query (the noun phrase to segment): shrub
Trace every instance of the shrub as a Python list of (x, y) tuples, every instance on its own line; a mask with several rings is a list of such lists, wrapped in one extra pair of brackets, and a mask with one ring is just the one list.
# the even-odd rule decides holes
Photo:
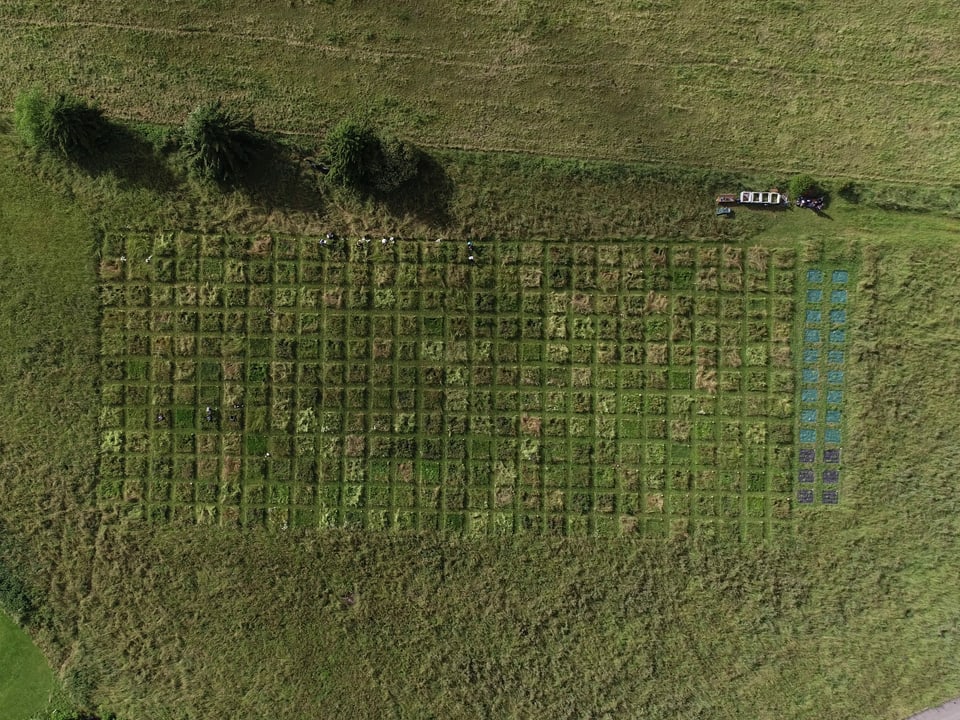
[(30, 622), (36, 609), (36, 604), (27, 587), (20, 578), (0, 562), (0, 611), (5, 610), (19, 623), (26, 624)]
[(789, 181), (788, 189), (790, 196), (796, 198), (816, 194), (818, 187), (817, 182), (810, 176), (806, 174), (798, 174)]
[(235, 179), (249, 162), (256, 140), (256, 133), (252, 117), (238, 115), (224, 108), (220, 101), (202, 103), (190, 113), (183, 127), (183, 146), (191, 172), (202, 178), (223, 182)]
[(346, 119), (337, 124), (327, 135), (326, 150), (330, 163), (329, 179), (345, 187), (364, 192), (392, 193), (417, 176), (420, 164), (420, 152), (415, 146), (392, 137), (383, 138), (367, 123), (352, 119)]
[(38, 147), (43, 145), (44, 126), (48, 108), (48, 102), (39, 89), (34, 88), (20, 93), (15, 100), (13, 115), (13, 121), (16, 132), (27, 146)]
[(365, 123), (350, 119), (345, 119), (336, 125), (328, 134), (326, 140), (326, 149), (330, 162), (330, 171), (328, 177), (337, 184), (354, 189), (365, 189), (370, 175), (370, 170), (378, 152), (379, 140), (373, 130)]
[(371, 170), (371, 184), (377, 190), (383, 192), (392, 192), (398, 189), (417, 176), (420, 163), (420, 152), (415, 146), (395, 138), (380, 139)]
[(14, 114), (14, 125), (18, 134), (27, 145), (40, 149), (52, 150), (69, 158), (92, 153), (104, 135), (105, 125), (102, 111), (83, 100), (63, 93), (58, 94), (51, 102), (36, 88), (20, 94), (15, 101)]

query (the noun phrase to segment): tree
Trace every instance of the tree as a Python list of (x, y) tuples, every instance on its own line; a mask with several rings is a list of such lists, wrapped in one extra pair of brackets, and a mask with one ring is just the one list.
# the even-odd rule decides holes
[(183, 146), (191, 172), (203, 178), (224, 182), (235, 180), (249, 162), (254, 149), (257, 136), (252, 118), (238, 115), (224, 108), (220, 101), (202, 103), (190, 113), (183, 127)]
[(21, 138), (28, 146), (54, 151), (64, 156), (74, 158), (92, 153), (105, 134), (106, 126), (101, 110), (76, 97), (61, 92), (52, 101), (45, 97), (39, 89), (32, 89), (20, 94), (15, 101), (14, 114), (14, 127)]
[(366, 189), (370, 175), (370, 168), (378, 150), (379, 140), (370, 126), (363, 122), (351, 119), (344, 119), (332, 128), (326, 138), (326, 152), (330, 162), (330, 171), (328, 177), (331, 181), (342, 186), (358, 190)]

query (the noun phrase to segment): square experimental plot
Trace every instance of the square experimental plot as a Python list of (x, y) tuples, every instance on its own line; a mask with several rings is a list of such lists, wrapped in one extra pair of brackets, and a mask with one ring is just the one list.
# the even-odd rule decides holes
[(818, 496), (822, 504), (838, 505), (841, 449), (843, 437), (842, 421), (848, 315), (847, 311), (849, 271), (841, 269), (808, 268), (804, 274), (806, 284), (802, 291), (805, 303), (800, 321), (802, 342), (799, 381), (798, 461), (801, 467), (796, 477), (800, 485), (816, 485), (819, 494), (812, 488), (798, 488), (798, 504), (814, 505)]
[(791, 342), (796, 302), (795, 250), (701, 243), (632, 241), (600, 243), (383, 240), (167, 235), (106, 237), (101, 254), (103, 401), (99, 501), (120, 515), (150, 521), (249, 526), (451, 532), (472, 535), (521, 533), (658, 538), (704, 531), (755, 541), (792, 531), (796, 380)]

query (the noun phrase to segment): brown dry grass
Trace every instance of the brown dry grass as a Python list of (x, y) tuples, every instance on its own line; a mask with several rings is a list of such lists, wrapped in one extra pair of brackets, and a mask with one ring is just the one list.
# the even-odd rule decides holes
[(669, 306), (669, 296), (650, 290), (645, 299), (644, 310), (645, 314), (664, 313)]
[(718, 387), (717, 372), (715, 369), (711, 369), (704, 367), (698, 367), (695, 374), (695, 388), (699, 390), (703, 390), (711, 394), (716, 394)]
[(646, 363), (654, 365), (666, 365), (668, 362), (668, 345), (658, 343), (656, 344), (650, 344), (647, 346), (646, 357)]
[(253, 241), (248, 251), (248, 254), (255, 257), (265, 257), (269, 255), (272, 250), (273, 244), (273, 238), (269, 235), (261, 235)]
[(540, 435), (542, 428), (542, 418), (538, 416), (523, 415), (520, 419), (520, 430), (526, 434), (533, 435)]

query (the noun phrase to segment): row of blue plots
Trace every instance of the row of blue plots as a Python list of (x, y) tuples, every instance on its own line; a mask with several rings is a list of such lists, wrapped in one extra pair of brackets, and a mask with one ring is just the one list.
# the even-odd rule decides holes
[(847, 307), (849, 274), (848, 270), (812, 268), (807, 270), (806, 279), (800, 391), (799, 464), (797, 502), (802, 505), (822, 504), (835, 506), (839, 501), (839, 494), (842, 429), (842, 407), (844, 390), (847, 331)]

